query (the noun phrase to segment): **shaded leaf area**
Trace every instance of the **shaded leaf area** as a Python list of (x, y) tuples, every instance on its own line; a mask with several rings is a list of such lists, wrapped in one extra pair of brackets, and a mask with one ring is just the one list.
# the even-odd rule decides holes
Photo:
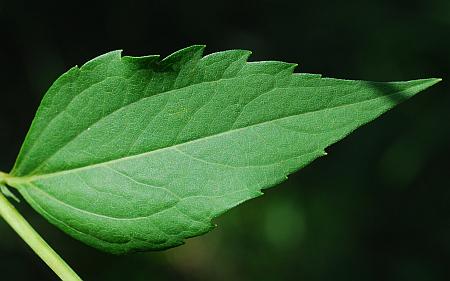
[(261, 190), (275, 185), (286, 179), (289, 175), (325, 153), (325, 148), (402, 101), (439, 81), (435, 79), (382, 83), (333, 79), (314, 74), (293, 74), (294, 64), (273, 61), (247, 62), (250, 51), (232, 50), (203, 56), (203, 46), (193, 46), (179, 51), (162, 60), (157, 56), (137, 57), (121, 57), (120, 52), (112, 52), (94, 59), (80, 68), (73, 68), (54, 83), (44, 98), (7, 183), (17, 188), (27, 201), (50, 221), (74, 237), (90, 245), (109, 252), (120, 253), (137, 250), (162, 249), (179, 245), (187, 238), (205, 233), (213, 228), (212, 219), (242, 202), (261, 195)]

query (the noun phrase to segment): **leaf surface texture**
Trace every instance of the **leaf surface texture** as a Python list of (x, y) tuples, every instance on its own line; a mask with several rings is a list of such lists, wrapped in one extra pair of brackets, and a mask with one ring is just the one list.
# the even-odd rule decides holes
[(41, 104), (7, 183), (15, 187), (34, 208), (51, 222), (74, 237), (92, 246), (109, 252), (120, 253), (139, 250), (162, 249), (179, 245), (187, 238), (205, 233), (213, 228), (212, 219), (240, 203), (263, 194), (261, 190), (282, 182), (286, 177), (324, 154), (325, 148), (399, 103), (439, 81), (434, 79), (384, 83), (323, 78), (319, 75), (292, 73), (296, 65), (277, 61), (247, 62), (250, 51), (232, 50), (203, 56), (203, 46), (192, 46), (176, 52), (162, 60), (157, 56), (135, 57), (122, 56), (119, 51), (110, 52), (64, 74), (50, 87)]

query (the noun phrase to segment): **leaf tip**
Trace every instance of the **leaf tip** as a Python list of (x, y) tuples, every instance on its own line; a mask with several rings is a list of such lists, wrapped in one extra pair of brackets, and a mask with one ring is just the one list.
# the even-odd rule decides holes
[(440, 78), (433, 78), (434, 83), (432, 85), (439, 83), (444, 79)]
[(432, 86), (442, 81), (442, 78), (430, 78), (421, 80), (422, 82), (422, 86), (423, 84), (424, 89)]

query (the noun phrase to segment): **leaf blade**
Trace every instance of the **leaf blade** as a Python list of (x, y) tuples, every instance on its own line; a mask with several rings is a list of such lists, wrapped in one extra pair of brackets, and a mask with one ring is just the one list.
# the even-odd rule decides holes
[[(161, 61), (155, 56), (140, 58), (120, 57), (120, 53), (114, 52), (95, 59), (80, 69), (77, 78), (70, 81), (63, 75), (61, 84), (71, 84), (62, 91), (59, 79), (46, 95), (31, 128), (8, 184), (16, 186), (27, 201), (50, 221), (76, 238), (92, 246), (111, 252), (120, 253), (134, 250), (161, 249), (181, 244), (186, 238), (207, 232), (212, 228), (211, 219), (247, 200), (262, 194), (261, 190), (285, 180), (288, 175), (324, 154), (324, 148), (339, 140), (358, 127), (375, 118), (395, 105), (439, 81), (432, 79), (403, 82), (381, 83), (323, 78), (317, 75), (292, 74), (295, 65), (278, 62), (247, 63), (248, 51), (227, 51), (202, 57), (203, 46), (195, 46), (178, 51)], [(54, 135), (64, 129), (66, 134), (54, 140)]]

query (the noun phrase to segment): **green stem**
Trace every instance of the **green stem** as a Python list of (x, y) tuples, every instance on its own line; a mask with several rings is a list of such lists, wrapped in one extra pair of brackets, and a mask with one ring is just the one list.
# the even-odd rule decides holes
[[(43, 239), (22, 216), (11, 203), (7, 199), (0, 191), (0, 215), (34, 251), (63, 281), (80, 281), (81, 279), (69, 266)], [(2, 181), (0, 174), (0, 185)]]

